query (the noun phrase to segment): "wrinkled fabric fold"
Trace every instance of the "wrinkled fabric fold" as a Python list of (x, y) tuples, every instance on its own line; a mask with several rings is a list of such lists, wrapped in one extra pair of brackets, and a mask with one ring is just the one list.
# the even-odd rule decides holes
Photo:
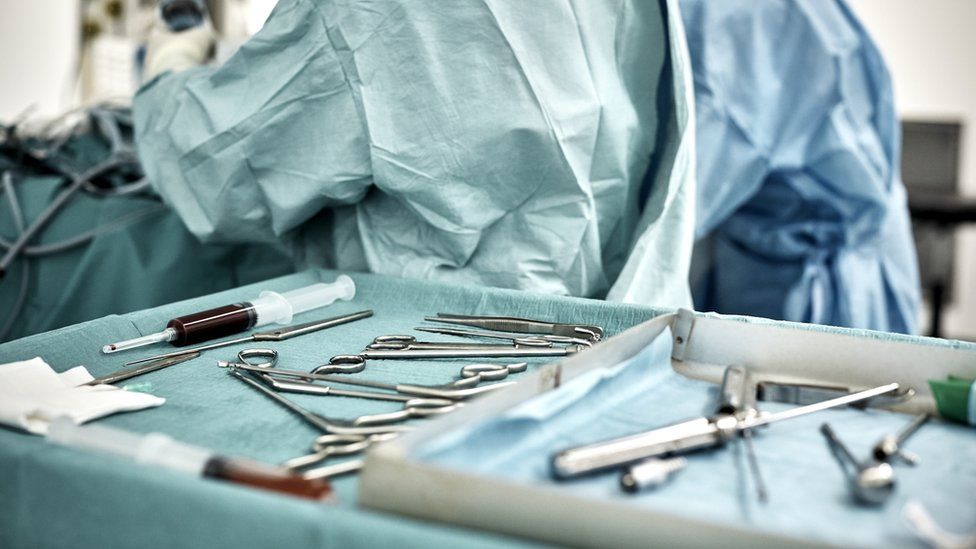
[(690, 74), (675, 2), (550, 0), (539, 4), (470, 0), (449, 3), (383, 1), (281, 0), (262, 30), (223, 65), (164, 75), (142, 87), (134, 102), (140, 157), (154, 186), (198, 238), (214, 242), (286, 242), (298, 264), (591, 297), (676, 307), (690, 304), (687, 276), (693, 226), (693, 134)]
[(698, 157), (697, 247), (692, 285), (697, 309), (789, 320), (908, 333), (916, 332), (920, 289), (904, 187), (898, 171), (900, 137), (890, 81), (884, 62), (868, 35), (843, 1), (772, 0), (712, 2), (681, 0), (692, 60), (696, 93)]

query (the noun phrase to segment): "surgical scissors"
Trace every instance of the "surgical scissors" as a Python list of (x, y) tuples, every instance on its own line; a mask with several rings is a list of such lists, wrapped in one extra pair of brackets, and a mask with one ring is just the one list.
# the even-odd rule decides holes
[(477, 316), (454, 314), (439, 313), (434, 317), (425, 317), (425, 321), (461, 325), (495, 331), (512, 332), (530, 334), (557, 335), (572, 337), (582, 337), (594, 342), (601, 340), (604, 335), (604, 331), (602, 327), (594, 325), (582, 325), (550, 322), (516, 317), (494, 316)]
[(382, 433), (408, 431), (413, 427), (402, 425), (376, 425), (374, 419), (370, 416), (361, 416), (353, 420), (342, 420), (330, 418), (312, 412), (283, 397), (256, 380), (250, 375), (241, 372), (242, 368), (231, 363), (229, 373), (235, 377), (300, 417), (324, 433), (347, 435), (370, 435)]
[[(403, 404), (402, 410), (384, 414), (375, 414), (368, 416), (368, 423), (386, 423), (415, 418), (421, 418), (446, 413), (456, 409), (462, 405), (454, 400), (439, 398), (424, 398), (392, 393), (338, 389), (333, 387), (305, 382), (283, 381), (273, 377), (278, 357), (277, 351), (269, 349), (246, 349), (238, 353), (238, 362), (218, 361), (218, 366), (228, 368), (239, 367), (255, 374), (258, 379), (277, 391), (290, 392), (327, 396), (336, 396), (398, 402)], [(263, 357), (268, 361), (256, 364), (248, 361), (248, 358)]]
[(359, 312), (285, 327), (267, 331), (255, 332), (247, 336), (230, 340), (217, 342), (189, 349), (167, 353), (128, 362), (124, 366), (129, 366), (145, 362), (168, 358), (196, 352), (201, 352), (217, 348), (250, 342), (281, 341), (369, 317), (373, 315), (373, 310), (365, 310)]
[[(332, 364), (316, 367), (311, 373), (299, 371), (268, 367), (267, 364), (231, 363), (220, 361), (218, 365), (265, 375), (289, 377), (312, 381), (325, 381), (338, 384), (357, 386), (390, 391), (404, 395), (453, 400), (462, 400), (504, 387), (512, 384), (512, 381), (479, 386), (484, 381), (494, 381), (502, 379), (511, 373), (524, 372), (527, 368), (527, 363), (518, 363), (506, 365), (481, 364), (464, 366), (461, 372), (462, 379), (443, 385), (394, 384), (334, 375), (317, 373), (324, 370), (330, 371)], [(321, 386), (322, 391), (318, 394), (326, 394), (330, 391), (335, 391), (331, 387)], [(278, 354), (272, 350), (259, 350), (273, 353), (276, 358)], [(348, 355), (339, 355), (340, 359)]]
[[(313, 445), (313, 453), (286, 461), (283, 466), (293, 470), (302, 469), (336, 456), (352, 455), (364, 452), (374, 445), (396, 437), (399, 433), (387, 433), (364, 437), (344, 443), (339, 439), (322, 440), (333, 435), (325, 435), (318, 437)], [(321, 479), (328, 479), (357, 472), (362, 469), (365, 462), (361, 459), (350, 459), (342, 462), (306, 469), (302, 473), (302, 477), (308, 480)]]
[(364, 467), (365, 463), (362, 459), (352, 459), (338, 463), (305, 470), (302, 474), (302, 478), (308, 480), (329, 479), (344, 475), (356, 473)]
[[(496, 344), (477, 344), (457, 342), (430, 342), (418, 341), (414, 336), (404, 335), (377, 336), (372, 343), (368, 345), (366, 349), (375, 350), (431, 349), (494, 349), (500, 346)], [(551, 342), (536, 338), (517, 338), (512, 340), (512, 347), (548, 348), (553, 346)]]
[(397, 433), (382, 433), (373, 435), (343, 435), (327, 434), (317, 437), (313, 443), (312, 448), (313, 452), (306, 455), (290, 459), (280, 465), (289, 469), (300, 469), (320, 462), (331, 457), (353, 455), (364, 451), (376, 443), (396, 438)]

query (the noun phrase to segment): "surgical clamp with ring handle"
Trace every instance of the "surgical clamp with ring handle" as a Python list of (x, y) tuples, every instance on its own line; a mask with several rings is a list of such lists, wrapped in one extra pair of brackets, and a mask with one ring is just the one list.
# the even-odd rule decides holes
[(360, 454), (375, 444), (381, 442), (395, 438), (400, 433), (382, 433), (367, 436), (359, 435), (334, 435), (328, 434), (317, 437), (312, 446), (313, 452), (309, 454), (290, 459), (282, 463), (283, 467), (296, 471), (304, 469), (301, 473), (304, 479), (325, 479), (357, 472), (362, 468), (364, 462), (360, 459), (353, 459), (309, 469), (307, 468), (320, 463), (330, 458)]
[[(450, 399), (417, 397), (393, 393), (337, 389), (333, 387), (302, 382), (284, 381), (273, 378), (279, 353), (270, 349), (248, 349), (238, 352), (238, 362), (218, 361), (218, 366), (226, 368), (241, 368), (255, 374), (258, 379), (277, 391), (330, 396), (348, 397), (375, 400), (399, 402), (403, 404), (403, 409), (391, 413), (370, 415), (367, 423), (388, 423), (410, 419), (428, 417), (453, 411), (462, 405), (458, 402)], [(247, 360), (256, 357), (267, 358), (265, 362), (255, 364)]]
[(372, 435), (347, 435), (325, 434), (316, 438), (312, 445), (313, 453), (283, 461), (280, 466), (290, 469), (301, 469), (322, 461), (331, 457), (353, 455), (364, 451), (374, 444), (395, 438), (398, 433), (381, 433)]
[(581, 337), (594, 342), (601, 340), (604, 335), (603, 327), (592, 325), (582, 325), (550, 322), (516, 317), (449, 314), (439, 312), (436, 316), (426, 317), (424, 321), (460, 325), (494, 331), (509, 332), (537, 335), (554, 335), (572, 337)]
[(381, 433), (408, 431), (413, 427), (402, 425), (375, 425), (371, 416), (361, 416), (353, 420), (346, 420), (329, 418), (312, 412), (283, 397), (246, 373), (242, 373), (241, 368), (232, 364), (227, 372), (300, 417), (304, 420), (324, 433), (328, 433), (344, 435), (371, 435)]
[(373, 315), (373, 310), (365, 310), (359, 312), (285, 327), (267, 331), (255, 332), (247, 336), (226, 341), (221, 341), (210, 344), (131, 361), (124, 364), (127, 366), (184, 355), (196, 352), (201, 352), (217, 348), (250, 342), (284, 341), (292, 338), (369, 317)]
[[(497, 381), (505, 378), (511, 373), (524, 372), (527, 368), (527, 363), (517, 363), (505, 365), (487, 364), (477, 364), (465, 366), (461, 371), (461, 379), (442, 385), (427, 385), (386, 383), (318, 372), (335, 372), (336, 365), (332, 363), (318, 367), (308, 372), (275, 368), (271, 368), (264, 364), (259, 365), (243, 363), (218, 363), (227, 367), (275, 377), (285, 377), (296, 378), (308, 381), (323, 381), (339, 384), (378, 389), (415, 397), (454, 400), (462, 400), (505, 387), (513, 382), (502, 382), (489, 385), (479, 385), (485, 381)], [(364, 363), (357, 355), (339, 355), (331, 360), (341, 362), (347, 358), (358, 359), (353, 361), (358, 368), (354, 371), (361, 371)], [(312, 389), (303, 392), (318, 391), (318, 394), (329, 394), (331, 387), (307, 384), (322, 390)]]

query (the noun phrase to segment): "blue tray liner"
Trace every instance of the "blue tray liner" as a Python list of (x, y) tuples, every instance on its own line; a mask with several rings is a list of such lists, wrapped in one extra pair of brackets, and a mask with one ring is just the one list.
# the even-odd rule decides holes
[[(476, 475), (493, 477), (520, 484), (555, 486), (571, 494), (597, 500), (622, 501), (651, 511), (690, 517), (833, 544), (863, 546), (916, 546), (922, 543), (910, 533), (900, 517), (901, 508), (908, 499), (920, 500), (944, 528), (960, 532), (976, 530), (976, 431), (938, 420), (931, 421), (905, 444), (923, 460), (918, 467), (895, 464), (898, 488), (886, 505), (878, 508), (861, 507), (851, 502), (842, 472), (817, 428), (826, 420), (858, 456), (867, 456), (876, 439), (903, 426), (910, 417), (879, 410), (834, 409), (759, 429), (754, 439), (762, 473), (771, 493), (768, 505), (757, 502), (742, 442), (733, 442), (725, 448), (691, 454), (687, 468), (661, 489), (632, 496), (618, 489), (616, 471), (569, 481), (554, 482), (549, 476), (549, 457), (559, 450), (657, 427), (712, 412), (717, 392), (716, 385), (686, 378), (670, 369), (671, 332), (665, 331), (637, 355), (618, 365), (590, 371), (554, 390), (521, 404), (500, 415), (466, 425), (434, 439), (417, 450), (416, 459)], [(776, 412), (792, 405), (760, 402), (762, 410)]]

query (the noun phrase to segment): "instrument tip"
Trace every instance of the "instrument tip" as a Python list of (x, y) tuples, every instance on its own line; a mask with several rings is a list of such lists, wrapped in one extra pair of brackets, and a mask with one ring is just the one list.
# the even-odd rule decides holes
[(630, 473), (624, 473), (620, 478), (620, 485), (623, 490), (629, 493), (634, 493), (638, 491), (638, 487), (635, 477)]

